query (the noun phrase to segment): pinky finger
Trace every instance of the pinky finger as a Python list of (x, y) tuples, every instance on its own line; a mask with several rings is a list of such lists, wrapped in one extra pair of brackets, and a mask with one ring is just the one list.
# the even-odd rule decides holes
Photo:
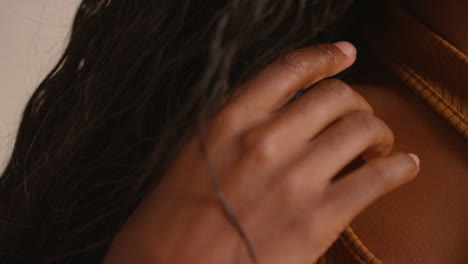
[(378, 198), (391, 191), (414, 178), (419, 173), (419, 167), (416, 161), (409, 155), (402, 152), (397, 152), (383, 158), (377, 158), (369, 161), (359, 168), (331, 184), (325, 194), (325, 198), (324, 207), (322, 213), (329, 214), (326, 216), (339, 221), (338, 225), (343, 227), (347, 224), (364, 209)]

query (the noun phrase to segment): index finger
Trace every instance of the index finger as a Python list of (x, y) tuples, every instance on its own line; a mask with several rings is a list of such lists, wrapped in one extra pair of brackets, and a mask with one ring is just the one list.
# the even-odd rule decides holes
[(300, 90), (306, 88), (323, 79), (337, 74), (347, 68), (354, 63), (356, 56), (356, 49), (351, 43), (342, 41), (334, 44), (320, 44), (290, 51), (284, 54), (265, 67), (256, 75), (251, 79), (247, 81), (233, 98), (230, 104), (237, 110), (242, 112), (246, 110), (249, 117), (267, 114), (280, 108), (285, 104)]

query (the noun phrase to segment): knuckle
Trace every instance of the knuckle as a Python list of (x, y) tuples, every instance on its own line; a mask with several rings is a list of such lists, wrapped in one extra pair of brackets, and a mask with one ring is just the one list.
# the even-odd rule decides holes
[(253, 130), (244, 134), (241, 140), (244, 149), (249, 157), (255, 161), (261, 164), (265, 164), (270, 162), (274, 160), (274, 159), (278, 154), (272, 133), (267, 133), (262, 130)]
[(383, 142), (386, 144), (384, 148), (386, 148), (393, 145), (395, 136), (393, 132), (384, 121), (379, 118), (373, 114), (369, 112), (365, 111), (357, 111), (352, 114), (353, 116), (349, 122), (355, 122), (360, 131), (366, 134), (371, 137), (372, 141)]
[(340, 97), (344, 99), (351, 99), (356, 97), (357, 98), (358, 97), (357, 92), (354, 91), (350, 86), (340, 79), (333, 78), (325, 81), (325, 89), (329, 92), (335, 94)]
[(318, 58), (325, 64), (336, 64), (338, 61), (338, 48), (332, 45), (328, 45), (322, 44), (320, 45), (316, 45), (316, 50), (318, 54)]
[(327, 91), (336, 95), (346, 104), (358, 107), (354, 107), (371, 113), (375, 113), (374, 112), (373, 108), (362, 95), (355, 91), (350, 85), (343, 81), (339, 79), (335, 78), (324, 80), (325, 84), (325, 88)]
[(366, 111), (355, 111), (350, 118), (350, 122), (354, 122), (360, 127), (364, 130), (367, 131), (372, 132), (370, 131), (375, 131), (382, 128), (383, 124), (382, 123), (377, 117), (370, 113)]
[(376, 182), (387, 182), (390, 178), (391, 180), (390, 174), (391, 176), (390, 169), (391, 169), (386, 162), (378, 162), (380, 163), (375, 163), (373, 169), (372, 180)]
[(295, 49), (297, 50), (292, 50), (287, 52), (278, 58), (277, 63), (282, 67), (284, 67), (298, 73), (303, 73), (307, 71), (311, 66), (311, 62), (304, 57), (306, 56), (303, 56), (303, 52), (299, 49)]
[(382, 187), (393, 185), (392, 183), (396, 181), (395, 176), (391, 173), (391, 169), (386, 162), (376, 162), (373, 167), (372, 172), (369, 179), (370, 180), (369, 184), (372, 186), (376, 187), (378, 189), (387, 189)]

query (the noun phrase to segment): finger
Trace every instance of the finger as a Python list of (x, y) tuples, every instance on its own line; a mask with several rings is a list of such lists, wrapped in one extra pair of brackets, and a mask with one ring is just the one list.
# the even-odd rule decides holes
[(299, 98), (283, 108), (273, 120), (257, 128), (257, 133), (267, 135), (272, 139), (268, 142), (274, 142), (281, 151), (283, 156), (289, 153), (297, 152), (298, 148), (303, 148), (306, 142), (317, 135), (321, 131), (331, 124), (332, 122), (345, 115), (355, 111), (365, 111), (373, 113), (373, 109), (365, 99), (344, 82), (337, 79), (328, 79), (320, 82)]
[[(388, 126), (381, 120), (367, 111), (356, 111), (341, 118), (324, 130), (311, 141), (306, 148), (304, 156), (299, 159), (295, 165), (295, 173), (300, 177), (304, 177), (304, 180), (324, 180), (329, 181), (341, 170), (348, 164), (362, 153), (373, 153), (373, 155), (382, 157), (388, 155), (392, 149), (394, 140), (394, 135)], [(314, 173), (314, 177), (310, 176)]]
[(290, 51), (283, 55), (267, 66), (251, 79), (245, 83), (242, 87), (233, 97), (229, 107), (233, 107), (244, 116), (254, 119), (265, 115), (280, 108), (292, 98), (296, 92), (309, 86), (324, 78), (335, 75), (350, 66), (355, 60), (356, 51), (353, 45), (347, 42), (339, 42), (335, 44), (321, 44)]
[(330, 217), (329, 219), (336, 219), (342, 222), (336, 224), (343, 226), (347, 224), (360, 212), (375, 200), (414, 178), (419, 173), (419, 164), (409, 155), (402, 152), (395, 152), (384, 158), (379, 158), (373, 159), (358, 169), (347, 175), (329, 186), (328, 190), (325, 193), (323, 206), (321, 212), (325, 218)]

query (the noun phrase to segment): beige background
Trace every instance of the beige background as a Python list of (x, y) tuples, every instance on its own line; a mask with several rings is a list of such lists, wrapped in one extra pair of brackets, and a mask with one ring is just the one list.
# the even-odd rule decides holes
[(29, 97), (41, 80), (54, 65), (65, 45), (74, 14), (80, 1), (76, 0), (0, 0), (0, 172), (3, 168), (11, 152), (22, 111)]

